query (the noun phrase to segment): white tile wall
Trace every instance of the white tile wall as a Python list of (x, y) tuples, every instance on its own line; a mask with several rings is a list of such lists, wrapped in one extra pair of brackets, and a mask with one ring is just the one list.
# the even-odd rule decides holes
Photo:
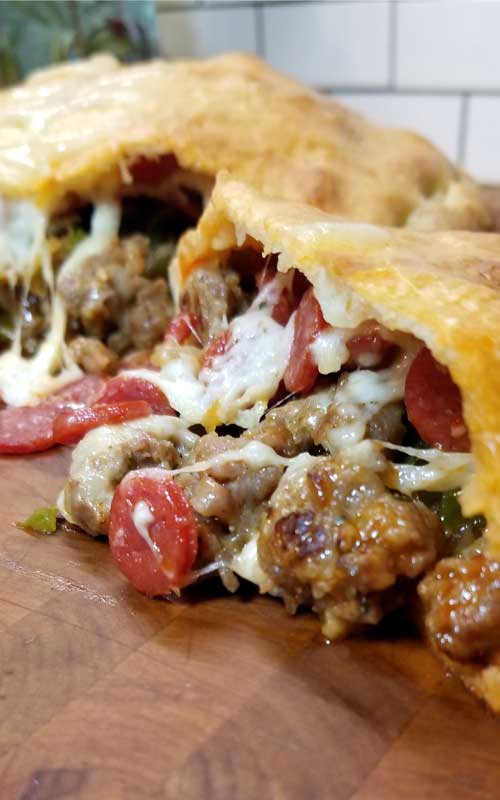
[(256, 52), (278, 68), (314, 87), (334, 92), (344, 101), (382, 124), (413, 128), (430, 138), (451, 157), (463, 162), (467, 169), (484, 181), (500, 183), (500, 0), (301, 0), (252, 0), (161, 0), (157, 3), (159, 12), (159, 30), (163, 51), (170, 56), (206, 56), (233, 49), (242, 49)]
[(394, 127), (416, 130), (433, 141), (453, 160), (458, 159), (459, 147), (460, 118), (462, 99), (458, 96), (439, 96), (377, 93), (365, 94), (349, 94), (343, 93), (337, 95), (337, 99), (378, 123)]
[(500, 88), (500, 3), (493, 0), (443, 0), (439, 2), (409, 2), (399, 3), (397, 9), (397, 41), (396, 76), (398, 88), (417, 87), (467, 89)]
[(221, 52), (237, 49), (256, 52), (256, 21), (254, 9), (250, 7), (230, 8), (188, 8), (159, 14), (159, 35), (163, 54), (175, 58), (194, 56), (207, 57)]
[(465, 167), (469, 172), (485, 182), (491, 181), (492, 174), (500, 183), (500, 97), (470, 97), (468, 113), (468, 126), (465, 150)]
[(280, 4), (263, 8), (264, 48), (268, 61), (279, 69), (307, 83), (317, 86), (355, 85), (385, 86), (389, 77), (389, 2), (341, 2), (327, 5), (314, 2), (296, 5)]

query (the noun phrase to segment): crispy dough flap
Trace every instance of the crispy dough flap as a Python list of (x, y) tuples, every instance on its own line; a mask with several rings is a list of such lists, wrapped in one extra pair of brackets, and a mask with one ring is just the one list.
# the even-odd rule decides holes
[(373, 317), (388, 327), (412, 333), (426, 343), (439, 361), (448, 366), (462, 393), (465, 419), (469, 428), (476, 472), (462, 492), (462, 504), (465, 515), (484, 513), (488, 521), (488, 541), (491, 552), (500, 557), (500, 235), (488, 234), (418, 232), (347, 223), (312, 208), (268, 199), (240, 183), (223, 176), (218, 181), (211, 200), (196, 229), (185, 234), (179, 245), (177, 258), (172, 265), (173, 284), (179, 289), (188, 274), (198, 264), (217, 255), (250, 237), (263, 245), (265, 253), (280, 253), (279, 269), (299, 268), (313, 284), (327, 321), (338, 325), (346, 309), (352, 322)]
[(86, 197), (114, 194), (127, 179), (126, 164), (138, 157), (174, 153), (182, 167), (211, 177), (223, 168), (270, 195), (311, 204), (346, 217), (373, 223), (421, 228), (486, 228), (490, 222), (479, 189), (428, 142), (412, 133), (381, 129), (331, 100), (308, 90), (249, 55), (232, 54), (203, 61), (153, 62), (123, 67), (110, 56), (100, 56), (84, 61), (46, 69), (34, 74), (22, 86), (0, 93), (0, 192), (5, 196), (26, 197), (52, 209), (73, 193)]

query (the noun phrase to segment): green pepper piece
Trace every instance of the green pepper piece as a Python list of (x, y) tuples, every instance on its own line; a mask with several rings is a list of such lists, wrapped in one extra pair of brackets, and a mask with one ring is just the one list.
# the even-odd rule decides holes
[(13, 315), (5, 311), (0, 311), (0, 344), (4, 343), (8, 344), (13, 341), (14, 337), (14, 324)]
[(68, 253), (71, 253), (74, 248), (88, 235), (83, 228), (77, 227), (70, 230), (66, 237), (66, 241), (68, 249)]
[(55, 534), (57, 527), (57, 507), (44, 507), (35, 510), (24, 522), (19, 524), (20, 527), (26, 530), (48, 535)]
[(433, 493), (421, 492), (417, 497), (436, 513), (443, 525), (445, 538), (445, 555), (457, 555), (471, 545), (481, 536), (486, 526), (485, 518), (481, 515), (470, 517), (464, 517), (459, 503), (460, 489), (439, 493)]

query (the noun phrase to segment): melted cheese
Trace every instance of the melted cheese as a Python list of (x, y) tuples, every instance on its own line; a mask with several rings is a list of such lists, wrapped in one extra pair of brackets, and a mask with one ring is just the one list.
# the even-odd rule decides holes
[(403, 399), (405, 378), (411, 361), (411, 357), (404, 353), (391, 367), (379, 371), (359, 369), (353, 372), (344, 374), (338, 385), (334, 398), (332, 409), (336, 415), (336, 426), (328, 429), (325, 440), (322, 444), (331, 452), (335, 453), (362, 441), (365, 435), (367, 423), (382, 407), (391, 402), (397, 402)]
[(188, 424), (202, 424), (210, 431), (222, 423), (232, 423), (248, 428), (256, 424), (268, 406), (269, 401), (276, 392), (287, 365), (294, 331), (293, 316), (285, 328), (273, 320), (271, 314), (278, 292), (282, 290), (286, 276), (279, 276), (261, 291), (249, 309), (243, 314), (233, 319), (228, 328), (230, 339), (226, 352), (213, 358), (209, 366), (201, 366), (201, 350), (187, 347), (173, 349), (159, 373), (154, 373), (147, 370), (134, 370), (132, 374), (151, 380), (163, 390), (172, 406)]
[(345, 329), (337, 328), (329, 328), (319, 333), (311, 347), (312, 354), (318, 368), (319, 373), (325, 375), (337, 373), (345, 362), (349, 359), (349, 352), (346, 345), (348, 338), (352, 336), (352, 332)]
[(288, 458), (280, 456), (269, 446), (259, 441), (250, 441), (241, 447), (236, 447), (232, 450), (225, 451), (217, 454), (208, 459), (171, 470), (166, 470), (154, 467), (145, 469), (140, 472), (150, 477), (165, 475), (165, 471), (171, 476), (180, 474), (203, 472), (215, 467), (219, 467), (232, 462), (242, 462), (252, 469), (256, 470), (271, 466), (278, 466), (289, 467), (299, 460), (303, 463), (303, 458), (313, 458), (305, 453), (293, 458)]
[(79, 271), (82, 263), (91, 257), (105, 252), (113, 242), (118, 233), (121, 215), (119, 203), (106, 202), (96, 205), (92, 217), (90, 234), (78, 243), (60, 269), (58, 277), (58, 282)]
[(0, 197), (0, 279), (4, 277), (11, 286), (15, 286), (21, 279), (23, 283), (29, 283), (37, 264), (40, 260), (45, 239), (46, 217), (38, 208), (29, 202), (4, 199)]
[(202, 369), (199, 375), (199, 381), (206, 389), (209, 406), (208, 412), (216, 405), (215, 412), (220, 422), (233, 422), (247, 428), (257, 423), (267, 407), (269, 401), (276, 392), (287, 365), (293, 334), (293, 323), (284, 329), (269, 316), (267, 311), (251, 310), (235, 319), (230, 325), (231, 343), (226, 353), (213, 360), (213, 365)]
[(20, 353), (20, 338), (16, 337), (11, 348), (0, 356), (0, 395), (7, 404), (20, 406), (35, 404), (43, 397), (52, 393), (68, 383), (78, 379), (82, 373), (78, 366), (70, 359), (64, 341), (66, 329), (66, 313), (62, 302), (57, 294), (52, 298), (52, 304), (49, 333), (38, 349), (37, 353), (32, 358), (24, 358)]
[[(57, 503), (60, 513), (70, 522), (74, 523), (73, 504), (78, 508), (98, 509), (103, 515), (108, 513), (114, 491), (117, 484), (128, 471), (137, 451), (143, 452), (149, 440), (153, 449), (155, 443), (171, 441), (182, 456), (193, 447), (198, 438), (196, 434), (192, 433), (180, 419), (172, 416), (153, 415), (145, 418), (119, 424), (101, 426), (88, 432), (73, 450), (68, 479)], [(75, 486), (78, 488), (77, 499), (74, 499)], [(86, 528), (91, 534), (97, 531)]]
[(256, 533), (244, 546), (241, 550), (231, 561), (228, 565), (231, 570), (241, 577), (261, 587), (269, 581), (261, 567), (258, 558), (258, 537)]
[[(171, 476), (188, 473), (205, 472), (214, 467), (218, 467), (231, 462), (242, 462), (252, 469), (257, 470), (270, 466), (281, 466), (285, 468), (289, 477), (293, 471), (306, 469), (315, 461), (315, 457), (303, 452), (296, 457), (288, 458), (280, 456), (270, 447), (259, 441), (250, 441), (242, 447), (217, 454), (206, 460), (172, 470), (167, 470), (157, 467), (141, 469), (140, 474), (148, 477), (160, 479), (167, 474)], [(269, 582), (260, 566), (258, 559), (258, 539), (259, 531), (255, 530), (241, 550), (226, 564), (211, 563), (205, 568), (196, 572), (196, 577), (201, 576), (204, 571), (210, 573), (222, 566), (229, 569), (239, 576), (254, 583), (260, 587), (266, 586), (267, 592)]]
[(158, 548), (153, 542), (149, 534), (149, 527), (154, 520), (154, 517), (149, 506), (146, 502), (141, 500), (134, 507), (132, 515), (132, 520), (139, 534), (148, 545), (151, 550), (158, 553)]
[(383, 447), (407, 454), (427, 463), (421, 465), (388, 463), (384, 477), (384, 481), (388, 487), (399, 491), (410, 496), (419, 491), (434, 491), (441, 492), (461, 488), (470, 478), (474, 469), (473, 455), (469, 453), (461, 453), (445, 452), (436, 448), (422, 449), (398, 446), (388, 443), (380, 443)]
[[(45, 235), (47, 220), (39, 213), (30, 212), (23, 223), (12, 223), (11, 227), (21, 227), (24, 237), (24, 243), (11, 250), (17, 257), (16, 268), (24, 283), (24, 291), (27, 292), (35, 270), (38, 265), (51, 294), (49, 332), (38, 348), (36, 354), (30, 358), (22, 357), (21, 350), (22, 318), (17, 319), (16, 330), (11, 347), (0, 355), (0, 396), (9, 405), (31, 405), (81, 376), (81, 371), (71, 357), (65, 343), (66, 327), (66, 313), (64, 305), (54, 285), (54, 276), (51, 258)], [(79, 268), (88, 257), (103, 252), (108, 248), (118, 231), (120, 216), (119, 204), (104, 203), (96, 206), (93, 214), (90, 234), (76, 246), (60, 270), (59, 277)], [(27, 233), (30, 224), (31, 238)], [(42, 229), (40, 220), (44, 220)], [(2, 245), (0, 240), (0, 257)]]
[(159, 548), (151, 538), (149, 532), (149, 528), (154, 521), (154, 517), (148, 504), (144, 500), (140, 500), (134, 507), (132, 514), (132, 520), (140, 536), (147, 545), (157, 560), (161, 555)]
[(359, 324), (373, 316), (373, 312), (368, 305), (349, 288), (336, 281), (324, 270), (318, 270), (315, 282), (314, 293), (321, 307), (324, 318), (331, 326), (350, 328), (356, 328)]
[[(419, 449), (397, 445), (391, 443), (366, 439), (342, 451), (342, 462), (363, 465), (380, 474), (386, 486), (409, 496), (421, 491), (443, 492), (460, 488), (469, 480), (474, 468), (473, 456), (469, 453), (444, 452), (436, 448)], [(384, 455), (384, 450), (391, 450), (415, 457), (424, 463), (418, 465), (392, 462)]]

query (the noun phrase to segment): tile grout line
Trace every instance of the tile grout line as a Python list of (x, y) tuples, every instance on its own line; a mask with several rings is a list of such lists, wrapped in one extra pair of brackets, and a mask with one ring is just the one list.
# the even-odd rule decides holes
[(265, 59), (266, 55), (265, 28), (263, 2), (255, 2), (253, 5), (254, 11), (256, 42), (256, 50), (257, 54), (260, 58)]
[[(156, 5), (158, 13), (167, 13), (170, 11), (184, 11), (188, 12), (201, 10), (205, 10), (229, 8), (243, 8), (251, 6), (250, 0), (186, 0), (157, 0)], [(343, 5), (347, 2), (357, 4), (364, 4), (369, 0), (254, 0), (260, 7), (271, 6), (283, 7), (292, 6), (305, 6), (314, 5), (318, 6)], [(382, 4), (388, 0), (370, 0)], [(389, 0), (389, 2), (395, 2), (400, 0)]]
[(442, 97), (459, 97), (464, 96), (491, 97), (496, 98), (500, 97), (500, 89), (463, 88), (455, 87), (444, 88), (420, 87), (395, 87), (354, 84), (351, 86), (347, 84), (331, 85), (333, 84), (316, 84), (314, 88), (318, 91), (327, 93), (350, 94), (356, 95), (369, 94), (377, 95), (380, 94), (385, 94), (393, 96), (411, 96)]

